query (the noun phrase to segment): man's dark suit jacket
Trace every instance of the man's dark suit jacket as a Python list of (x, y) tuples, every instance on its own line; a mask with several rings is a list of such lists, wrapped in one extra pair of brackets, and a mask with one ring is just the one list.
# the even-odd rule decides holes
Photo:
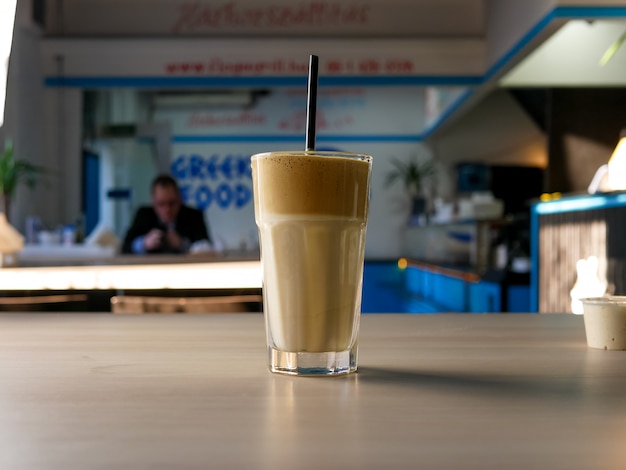
[[(203, 213), (199, 210), (182, 205), (175, 221), (175, 231), (182, 237), (188, 240), (190, 244), (203, 239), (210, 240), (204, 218)], [(137, 237), (146, 235), (154, 228), (167, 232), (167, 227), (160, 222), (156, 213), (152, 207), (146, 206), (139, 209), (136, 214), (134, 220), (125, 237), (122, 248), (122, 253), (132, 253), (132, 246), (133, 242)], [(180, 253), (180, 251), (165, 245), (156, 250), (149, 251), (149, 253)]]

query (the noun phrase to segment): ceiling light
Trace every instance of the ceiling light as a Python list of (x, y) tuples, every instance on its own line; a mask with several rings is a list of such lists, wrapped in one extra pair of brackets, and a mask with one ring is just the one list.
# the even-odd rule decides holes
[(241, 92), (238, 91), (234, 92), (212, 93), (164, 93), (155, 95), (153, 103), (156, 107), (165, 108), (180, 108), (184, 109), (195, 108), (211, 108), (232, 107), (241, 108), (250, 106), (253, 101), (253, 94), (247, 91)]
[(620, 190), (626, 190), (626, 133), (622, 131), (621, 137), (617, 145), (608, 162), (608, 188), (613, 191)]

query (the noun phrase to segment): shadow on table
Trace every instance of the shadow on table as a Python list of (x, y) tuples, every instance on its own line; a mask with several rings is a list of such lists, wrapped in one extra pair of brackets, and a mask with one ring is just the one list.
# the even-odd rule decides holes
[(501, 376), (455, 373), (439, 373), (369, 367), (359, 367), (358, 374), (358, 381), (364, 384), (397, 385), (419, 389), (427, 389), (458, 394), (474, 395), (484, 393), (505, 398), (514, 398), (552, 400), (560, 402), (577, 402), (595, 395), (582, 378), (566, 377), (535, 377)]

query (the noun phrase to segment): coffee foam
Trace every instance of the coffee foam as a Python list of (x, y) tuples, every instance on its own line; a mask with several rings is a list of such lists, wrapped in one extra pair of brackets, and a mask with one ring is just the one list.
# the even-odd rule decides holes
[[(371, 159), (365, 156), (361, 159), (338, 156), (326, 156), (322, 154), (309, 154), (294, 152), (274, 152), (254, 156), (252, 160), (253, 181), (258, 183), (255, 187), (255, 213), (263, 217), (263, 213), (338, 216), (354, 219), (366, 219), (368, 206), (367, 189)], [(264, 211), (258, 210), (259, 201)], [(259, 186), (263, 188), (262, 194), (258, 190)]]

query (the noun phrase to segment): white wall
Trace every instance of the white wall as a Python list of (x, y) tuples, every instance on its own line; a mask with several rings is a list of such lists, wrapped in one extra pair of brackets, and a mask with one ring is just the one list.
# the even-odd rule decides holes
[(441, 179), (439, 188), (441, 197), (451, 199), (455, 194), (455, 164), (462, 162), (481, 162), (490, 164), (532, 166), (545, 168), (548, 162), (547, 155), (547, 147), (543, 133), (505, 90), (497, 90), (486, 97), (466, 114), (447, 129), (429, 141), (428, 144), (436, 160), (446, 169), (448, 177)]

